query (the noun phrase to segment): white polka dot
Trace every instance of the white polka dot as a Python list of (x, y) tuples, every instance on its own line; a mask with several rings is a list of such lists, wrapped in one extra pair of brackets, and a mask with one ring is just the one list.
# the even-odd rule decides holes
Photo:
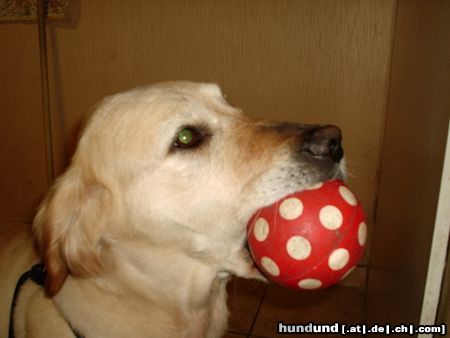
[(280, 275), (280, 270), (277, 264), (270, 258), (265, 256), (261, 258), (261, 264), (266, 271), (273, 276), (275, 276), (275, 277)]
[(343, 248), (340, 248), (333, 251), (328, 260), (328, 264), (331, 270), (339, 270), (345, 267), (345, 266), (348, 262), (350, 257), (348, 250), (347, 250)]
[(362, 246), (364, 246), (366, 242), (367, 236), (367, 227), (365, 223), (363, 222), (359, 225), (358, 232), (358, 243)]
[(261, 217), (255, 222), (253, 230), (255, 238), (259, 241), (261, 242), (265, 240), (268, 236), (269, 232), (269, 225), (267, 221), (265, 219)]
[(342, 224), (343, 222), (343, 216), (340, 210), (336, 207), (331, 205), (327, 205), (320, 210), (319, 217), (321, 224), (326, 228), (330, 230), (335, 230), (339, 228)]
[(309, 279), (304, 279), (298, 282), (298, 286), (303, 289), (308, 289), (308, 290), (320, 288), (322, 286), (322, 282), (320, 280), (311, 278), (307, 278)]
[(279, 212), (282, 218), (283, 218), (287, 220), (293, 220), (297, 218), (302, 214), (303, 210), (303, 205), (301, 201), (297, 198), (292, 197), (285, 200), (280, 204), (279, 208)]
[(341, 196), (346, 202), (352, 206), (356, 206), (357, 204), (357, 200), (355, 195), (345, 186), (340, 186), (339, 188), (339, 192)]
[(311, 251), (311, 245), (309, 241), (305, 238), (301, 236), (293, 236), (288, 240), (286, 244), (286, 248), (288, 253), (293, 259), (300, 260), (306, 259), (310, 255)]
[(314, 184), (306, 189), (310, 190), (314, 190), (319, 189), (323, 186), (323, 182), (319, 182), (319, 183)]
[(355, 270), (356, 266), (354, 266), (351, 268), (346, 272), (344, 274), (340, 279), (340, 281), (342, 281), (347, 277)]

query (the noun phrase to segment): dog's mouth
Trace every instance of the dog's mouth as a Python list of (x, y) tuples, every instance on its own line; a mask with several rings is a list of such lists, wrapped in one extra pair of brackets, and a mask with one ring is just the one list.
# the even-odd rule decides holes
[[(253, 212), (244, 224), (246, 236), (243, 248), (248, 254), (249, 261), (255, 266), (252, 257), (251, 249), (248, 242), (249, 231), (249, 223), (256, 220), (255, 218), (261, 209), (273, 204), (287, 196), (293, 193), (306, 190), (311, 189), (325, 182), (333, 180), (340, 180), (344, 181), (347, 177), (347, 174), (345, 157), (342, 157), (334, 164), (332, 169), (324, 171), (319, 174), (315, 170), (315, 175), (311, 175), (309, 180), (302, 181), (301, 179), (305, 177), (303, 170), (293, 170), (290, 168), (283, 170), (284, 177), (280, 181), (280, 176), (274, 178), (270, 178), (266, 181), (272, 182), (274, 181), (278, 183), (270, 189), (262, 189), (263, 195), (266, 195), (269, 190), (274, 194), (269, 193), (266, 200), (264, 201), (265, 205), (261, 205), (256, 209)], [(291, 175), (289, 178), (285, 176), (287, 174)], [(293, 184), (285, 184), (290, 181)], [(288, 186), (288, 189), (283, 189)]]
[(248, 240), (246, 240), (244, 246), (243, 250), (245, 251), (246, 255), (246, 260), (249, 265), (250, 265), (251, 269), (255, 270), (255, 269), (261, 272), (255, 262), (253, 257), (252, 252), (248, 243)]
[(244, 251), (245, 249), (248, 253), (250, 258), (251, 258), (251, 251), (247, 238), (244, 245)]

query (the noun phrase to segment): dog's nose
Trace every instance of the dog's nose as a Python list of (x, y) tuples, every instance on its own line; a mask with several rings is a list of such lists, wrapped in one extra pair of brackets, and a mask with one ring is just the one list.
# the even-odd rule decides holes
[(302, 151), (311, 154), (317, 158), (330, 159), (337, 163), (343, 158), (343, 149), (341, 145), (342, 138), (341, 131), (338, 127), (331, 125), (326, 125), (324, 126), (315, 127), (306, 131), (303, 136), (303, 142)]

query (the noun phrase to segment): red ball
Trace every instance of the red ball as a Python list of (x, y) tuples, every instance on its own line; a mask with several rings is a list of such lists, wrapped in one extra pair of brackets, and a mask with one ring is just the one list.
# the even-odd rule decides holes
[(346, 277), (362, 258), (367, 235), (367, 229), (363, 210), (354, 193), (339, 179), (318, 184), (312, 188), (289, 195), (271, 205), (261, 208), (253, 215), (248, 224), (248, 243), (254, 262), (268, 279), (280, 285), (299, 290), (313, 290), (326, 288), (337, 283)]

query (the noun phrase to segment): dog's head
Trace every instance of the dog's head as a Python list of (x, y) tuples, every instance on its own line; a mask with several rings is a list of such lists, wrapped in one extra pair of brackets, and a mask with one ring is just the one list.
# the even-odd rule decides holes
[(318, 182), (342, 176), (343, 172), (340, 129), (333, 126), (283, 124), (251, 119), (227, 103), (217, 85), (176, 82), (137, 89), (107, 98), (97, 108), (88, 121), (68, 170), (57, 182), (40, 208), (34, 225), (41, 254), (48, 271), (46, 290), (49, 295), (57, 294), (68, 275), (85, 276), (100, 274), (112, 263), (110, 253), (128, 239), (138, 237), (149, 246), (177, 246), (193, 256), (217, 256), (214, 263), (220, 271), (220, 259), (227, 255), (227, 250), (236, 250), (244, 244), (246, 222), (257, 209), (295, 191), (304, 189)]

